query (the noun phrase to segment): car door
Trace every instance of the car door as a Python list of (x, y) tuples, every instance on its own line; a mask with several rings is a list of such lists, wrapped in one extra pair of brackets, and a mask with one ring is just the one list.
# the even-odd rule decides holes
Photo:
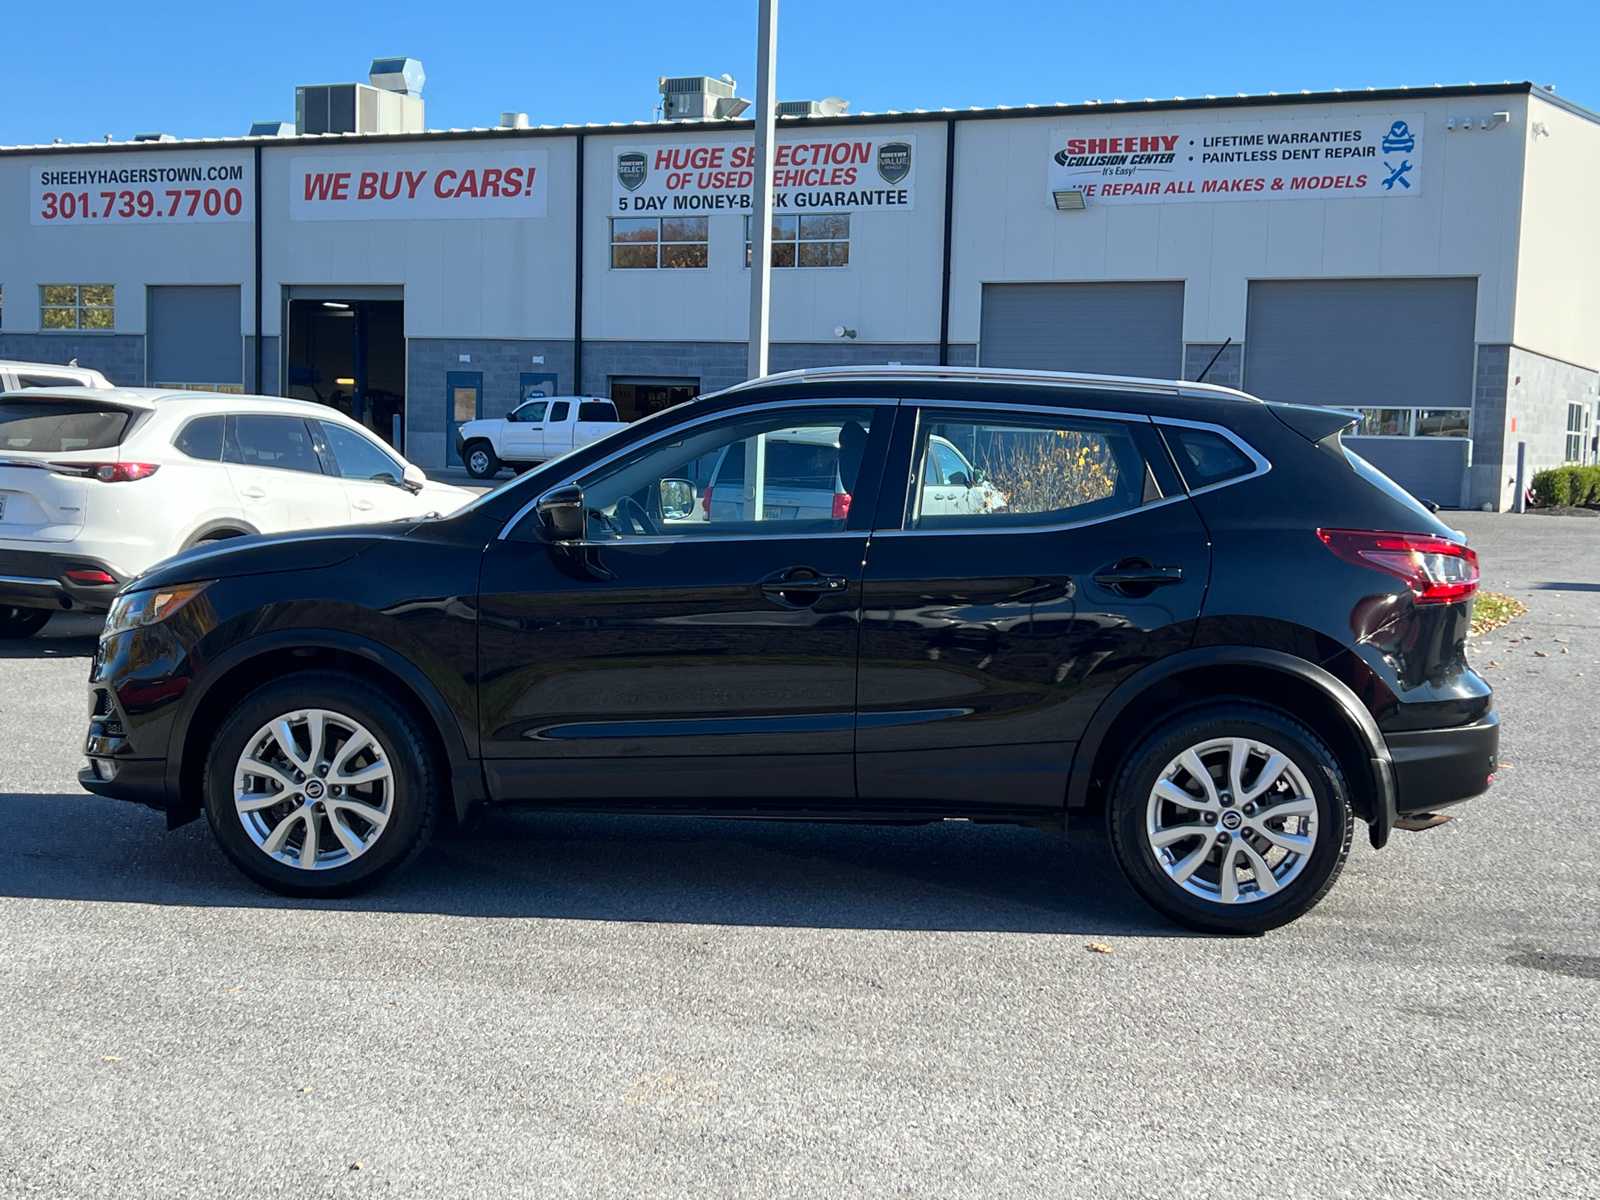
[[(1012, 410), (905, 402), (887, 478), (910, 481), (881, 504), (864, 580), (857, 769), (862, 803), (1060, 811), (1075, 742), (1101, 699), (1132, 670), (1189, 645), (1209, 576), (1208, 538), (1146, 417), (1029, 407)], [(991, 491), (988, 505), (966, 507), (948, 500), (949, 463), (939, 463), (945, 447), (955, 448)]]
[(228, 415), (223, 454), (230, 478), (247, 519), (261, 532), (324, 527), (348, 522), (349, 507), (342, 483), (335, 475), (325, 473), (308, 422), (300, 416), (252, 413)]
[(503, 427), (503, 444), (502, 459), (514, 462), (535, 462), (543, 457), (544, 423), (549, 401), (538, 399), (525, 403), (509, 414)]
[(349, 520), (357, 522), (395, 520), (425, 512), (425, 505), (418, 502), (417, 496), (403, 486), (404, 466), (376, 441), (363, 433), (333, 421), (313, 421), (312, 428), (318, 439), (326, 470), (331, 469), (341, 480), (349, 511)]
[[(485, 553), (480, 596), (480, 733), (492, 789), (498, 797), (559, 802), (675, 801), (689, 809), (726, 806), (794, 810), (854, 803), (853, 739), (862, 565), (894, 404), (844, 402), (771, 405), (684, 422), (580, 475), (587, 526), (582, 542), (547, 544), (534, 511), (511, 523)], [(761, 476), (769, 434), (798, 426), (840, 446), (840, 472), (862, 502), (839, 516), (766, 518)], [(666, 519), (695, 509), (694, 485), (725, 452), (748, 456), (749, 520), (714, 512), (705, 519)]]

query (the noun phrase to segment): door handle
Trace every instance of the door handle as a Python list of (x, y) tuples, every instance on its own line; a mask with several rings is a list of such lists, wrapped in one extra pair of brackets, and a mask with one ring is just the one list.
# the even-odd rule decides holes
[(842, 594), (849, 589), (848, 577), (823, 575), (809, 568), (794, 567), (760, 581), (759, 587), (766, 596), (790, 607), (807, 607), (816, 603), (820, 596)]
[(240, 494), (245, 497), (251, 499), (261, 499), (266, 495), (265, 491), (257, 487), (252, 486), (240, 489)]
[(372, 501), (365, 499), (358, 499), (352, 502), (352, 506), (359, 510), (366, 511), (371, 510), (375, 507)]
[(1092, 578), (1096, 585), (1106, 590), (1133, 597), (1148, 595), (1154, 588), (1179, 583), (1184, 579), (1182, 566), (1156, 566), (1141, 558), (1123, 559), (1112, 566), (1095, 573)]

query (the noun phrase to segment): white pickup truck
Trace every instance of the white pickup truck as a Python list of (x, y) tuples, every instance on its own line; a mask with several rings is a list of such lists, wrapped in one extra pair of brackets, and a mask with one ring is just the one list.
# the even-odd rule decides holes
[(473, 479), (492, 480), (505, 465), (516, 469), (536, 465), (623, 428), (612, 400), (592, 397), (533, 397), (502, 418), (480, 419), (462, 424), (456, 436), (455, 450)]

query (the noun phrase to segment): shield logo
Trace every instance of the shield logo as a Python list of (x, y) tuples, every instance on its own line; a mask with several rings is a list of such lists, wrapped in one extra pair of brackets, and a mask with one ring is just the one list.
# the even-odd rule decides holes
[(879, 145), (877, 156), (877, 171), (887, 183), (897, 184), (907, 177), (910, 169), (912, 150), (910, 144), (903, 142), (890, 142)]
[(622, 153), (617, 156), (617, 177), (622, 186), (631, 192), (637, 190), (648, 176), (648, 162), (646, 154), (636, 151)]

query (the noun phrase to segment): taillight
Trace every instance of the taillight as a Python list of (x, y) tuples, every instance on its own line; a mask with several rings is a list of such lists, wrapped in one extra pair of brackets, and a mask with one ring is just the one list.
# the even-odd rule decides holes
[(49, 462), (48, 467), (53, 472), (87, 478), (109, 483), (133, 481), (150, 477), (159, 469), (159, 464), (127, 462), (104, 463), (82, 462)]
[(69, 569), (64, 573), (68, 579), (78, 584), (91, 585), (108, 585), (116, 583), (115, 577), (104, 571), (96, 569)]
[(849, 493), (838, 492), (833, 495), (832, 510), (832, 519), (841, 520), (846, 518), (849, 512), (852, 498)]
[(1353, 530), (1318, 530), (1318, 535), (1331, 551), (1347, 561), (1394, 575), (1408, 583), (1417, 604), (1445, 604), (1473, 597), (1479, 581), (1478, 557), (1471, 548), (1448, 539), (1429, 535)]

